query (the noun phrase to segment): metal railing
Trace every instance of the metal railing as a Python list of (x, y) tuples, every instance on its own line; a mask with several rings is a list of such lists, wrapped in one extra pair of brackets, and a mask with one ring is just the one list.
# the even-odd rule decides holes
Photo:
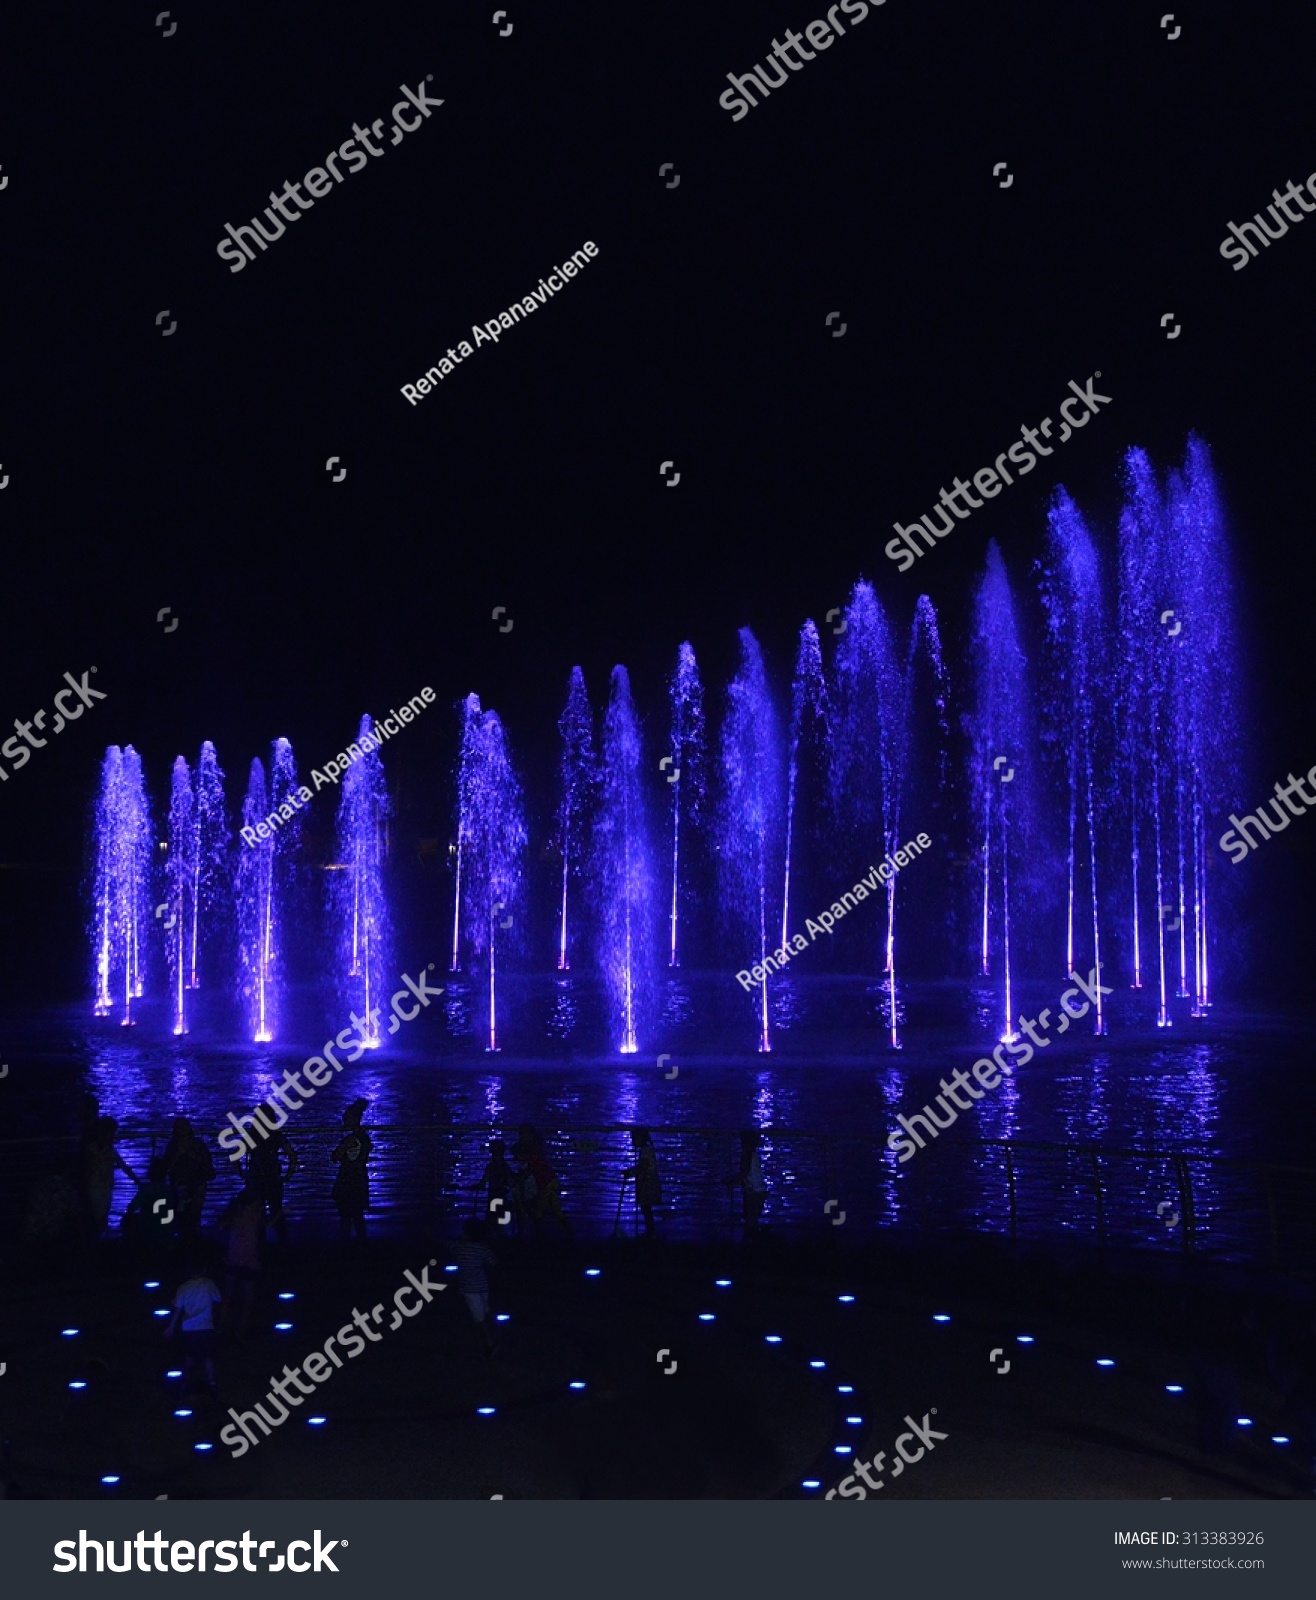
[[(887, 1229), (942, 1234), (983, 1232), (1017, 1241), (1046, 1240), (1140, 1249), (1290, 1268), (1316, 1266), (1316, 1169), (1244, 1162), (1183, 1150), (995, 1139), (942, 1139), (901, 1166), (885, 1148), (883, 1137), (817, 1134), (770, 1126), (762, 1129), (761, 1158), (768, 1191), (764, 1225), (786, 1236), (844, 1228), (847, 1243), (864, 1230)], [(388, 1230), (478, 1213), (484, 1206), (480, 1184), (490, 1137), (504, 1137), (510, 1152), (516, 1129), (449, 1123), (371, 1126), (371, 1225)], [(691, 1127), (652, 1130), (664, 1194), (659, 1214), (661, 1232), (677, 1238), (726, 1238), (739, 1228), (738, 1190), (739, 1140), (735, 1129)], [(561, 1184), (563, 1208), (578, 1230), (587, 1234), (638, 1227), (633, 1187), (621, 1178), (633, 1159), (628, 1127), (615, 1125), (540, 1129)], [(325, 1223), (333, 1218), (331, 1154), (341, 1128), (288, 1127), (300, 1164), (284, 1196), (290, 1219)], [(21, 1218), (33, 1187), (52, 1170), (77, 1178), (77, 1141), (45, 1139), (0, 1140), (0, 1185)], [(148, 1130), (126, 1126), (120, 1131), (119, 1148), (140, 1174), (164, 1141)], [(241, 1183), (238, 1168), (218, 1150), (207, 1220)], [(120, 1176), (113, 1210), (117, 1217), (131, 1196), (131, 1184)]]

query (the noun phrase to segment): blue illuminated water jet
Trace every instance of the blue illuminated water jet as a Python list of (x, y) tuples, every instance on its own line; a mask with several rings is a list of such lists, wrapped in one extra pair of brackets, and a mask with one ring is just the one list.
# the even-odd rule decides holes
[[(1092, 945), (1083, 969), (1099, 968), (1102, 961), (1098, 880), (1098, 800), (1094, 781), (1096, 762), (1106, 751), (1104, 713), (1111, 700), (1109, 676), (1110, 647), (1097, 552), (1087, 525), (1069, 495), (1060, 487), (1048, 513), (1048, 543), (1042, 585), (1052, 669), (1048, 675), (1052, 724), (1065, 755), (1065, 786), (1067, 807), (1065, 975), (1076, 969), (1076, 878), (1080, 840), (1079, 819), (1087, 849), (1088, 908)], [(1098, 988), (1095, 1010), (1095, 1034), (1106, 1034), (1103, 998)]]
[[(813, 620), (806, 620), (801, 629), (792, 688), (788, 764), (781, 933), (781, 943), (784, 948), (789, 938), (789, 919), (793, 860), (799, 847), (796, 832), (796, 811), (805, 778), (818, 771), (827, 773), (832, 763), (827, 689), (817, 628)], [(821, 785), (815, 785), (812, 797), (816, 802), (822, 799)], [(815, 831), (820, 818), (812, 818)]]
[(570, 970), (568, 907), (570, 886), (583, 877), (585, 828), (593, 806), (597, 784), (597, 765), (593, 734), (593, 719), (581, 667), (572, 667), (566, 704), (557, 726), (562, 742), (559, 770), (559, 802), (557, 814), (557, 846), (562, 862), (561, 895), (557, 964), (559, 971)]
[(94, 816), (95, 855), (92, 930), (95, 1015), (107, 1016), (122, 999), (121, 1025), (133, 1024), (132, 1002), (144, 995), (143, 969), (152, 918), (150, 881), (152, 854), (151, 823), (140, 758), (132, 746), (109, 746), (102, 764), (100, 789)]
[(191, 913), (188, 988), (200, 987), (202, 964), (202, 924), (213, 935), (218, 919), (227, 907), (230, 885), (227, 869), (230, 840), (230, 833), (225, 813), (224, 774), (219, 766), (214, 746), (209, 740), (201, 745), (194, 792)]
[[(747, 952), (741, 966), (761, 966), (769, 951), (770, 890), (780, 879), (783, 850), (783, 765), (779, 727), (759, 644), (749, 628), (740, 628), (740, 667), (729, 685), (721, 746), (722, 795), (718, 831), (718, 852), (723, 912), (732, 926), (738, 952)], [(771, 1051), (767, 976), (757, 988), (759, 1052)]]
[(609, 1022), (621, 1054), (635, 1054), (651, 1020), (655, 980), (656, 893), (641, 780), (641, 739), (626, 669), (619, 665), (612, 670), (609, 702), (604, 722), (601, 795), (591, 851), (599, 936), (599, 960), (609, 1000)]
[(986, 570), (975, 595), (973, 640), (977, 703), (970, 719), (972, 784), (976, 814), (980, 818), (981, 900), (981, 971), (989, 976), (994, 955), (999, 956), (1003, 975), (1003, 1042), (1012, 1042), (1019, 1037), (1015, 1027), (1011, 957), (1012, 874), (1016, 884), (1022, 878), (1032, 826), (1035, 779), (1029, 755), (1036, 745), (1026, 683), (1024, 654), (1013, 597), (998, 546), (994, 540), (989, 543)]
[[(852, 863), (862, 870), (875, 833), (881, 839), (883, 855), (892, 855), (899, 846), (900, 812), (909, 753), (910, 671), (892, 626), (869, 583), (861, 581), (854, 586), (835, 660), (834, 802), (838, 821), (848, 832), (857, 852)], [(897, 878), (893, 872), (886, 883), (887, 910), (883, 963), (889, 1044), (900, 1049), (898, 1000), (895, 967), (895, 917)]]
[(680, 966), (679, 932), (681, 901), (681, 825), (683, 816), (688, 826), (699, 825), (705, 787), (704, 755), (705, 729), (702, 686), (692, 645), (687, 640), (679, 647), (676, 667), (668, 687), (671, 711), (669, 784), (672, 810), (672, 852), (669, 957), (669, 967)]
[(344, 773), (337, 823), (337, 869), (331, 880), (331, 902), (337, 925), (337, 968), (340, 999), (355, 1018), (359, 1006), (362, 1023), (358, 1030), (367, 1048), (378, 1048), (383, 1038), (380, 1018), (385, 988), (392, 974), (391, 926), (383, 879), (389, 809), (384, 772), (373, 722), (368, 715), (361, 718), (356, 744), (363, 753)]
[(472, 804), (471, 785), (476, 757), (476, 747), (482, 714), (479, 697), (472, 693), (461, 704), (462, 724), (457, 774), (457, 834), (455, 851), (454, 899), (450, 972), (460, 971), (460, 944), (462, 920), (463, 860)]
[(496, 712), (487, 711), (473, 727), (469, 751), (462, 754), (466, 780), (465, 813), (463, 926), (469, 950), (487, 960), (488, 992), (488, 1051), (499, 1051), (496, 977), (498, 952), (516, 944), (522, 887), (522, 858), (528, 839), (520, 784), (513, 769), (504, 729)]
[(188, 1032), (185, 1001), (189, 968), (188, 955), (193, 923), (193, 897), (195, 892), (197, 839), (195, 802), (188, 765), (181, 755), (175, 759), (172, 771), (168, 850), (166, 865), (167, 900), (170, 916), (166, 925), (166, 945), (174, 1035)]
[(296, 771), (291, 746), (286, 739), (277, 739), (272, 748), (271, 764), (272, 780), (268, 788), (264, 766), (257, 757), (252, 763), (247, 793), (243, 805), (243, 827), (254, 829), (273, 811), (283, 810), (289, 816), (269, 837), (242, 847), (236, 878), (239, 939), (239, 995), (245, 1010), (249, 1035), (257, 1043), (269, 1043), (277, 1036), (284, 980), (283, 967), (284, 908), (290, 886), (291, 866), (299, 841), (299, 813), (288, 797), (297, 790)]

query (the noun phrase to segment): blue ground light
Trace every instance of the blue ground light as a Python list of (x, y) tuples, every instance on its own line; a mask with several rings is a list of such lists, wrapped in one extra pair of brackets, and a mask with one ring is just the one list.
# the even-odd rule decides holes
[(307, 1426), (318, 1427), (325, 1425), (328, 1420), (325, 1416), (312, 1416), (307, 1418)]
[(491, 1406), (477, 1408), (477, 1414), (483, 1416), (490, 1416), (496, 1414), (496, 1408)]
[(777, 1335), (767, 1335), (765, 1338), (765, 1342), (772, 1344), (780, 1344), (782, 1341), (782, 1337)]
[(571, 1390), (584, 1390), (587, 1384), (583, 1381), (576, 1380), (578, 1381), (571, 1381), (568, 1386)]
[(1175, 1394), (1182, 1394), (1184, 1391), (1183, 1385), (1173, 1384), (1165, 1385), (1166, 1393)]
[(839, 1303), (854, 1303), (856, 1297), (852, 1294), (843, 1294), (838, 1296)]
[(941, 1313), (939, 1314), (933, 1314), (932, 1321), (939, 1323), (948, 1323), (952, 1320), (949, 1314)]
[(149, 1280), (144, 1283), (143, 1287), (148, 1290), (152, 1290), (159, 1289), (161, 1286), (160, 1281), (156, 1280)]
[(295, 1293), (288, 1291), (284, 1291), (278, 1293), (278, 1298), (285, 1301), (295, 1299)]
[(723, 1288), (732, 1286), (732, 1280), (720, 1279), (714, 1281), (716, 1287)]
[(702, 1322), (710, 1322), (716, 1319), (713, 1313), (700, 1313), (697, 1318)]
[(822, 1369), (826, 1367), (826, 1362), (822, 1360), (811, 1360), (809, 1363), (810, 1367), (814, 1369)]
[(1028, 1335), (1017, 1335), (1015, 1341), (1024, 1344), (1031, 1344), (1035, 1342), (1034, 1336)]
[(848, 1394), (852, 1394), (854, 1390), (853, 1386), (849, 1385), (837, 1385), (837, 1393)]
[(815, 1490), (821, 1488), (821, 1481), (816, 1479), (807, 1479), (802, 1481), (802, 1488), (809, 1490)]
[(208, 1452), (214, 1449), (213, 1443), (202, 1441), (193, 1445), (194, 1451), (203, 1453)]
[(189, 1418), (194, 1414), (192, 1410), (188, 1408), (177, 1408), (172, 1414), (178, 1418)]
[(585, 1275), (588, 1277), (597, 1277), (601, 1275), (601, 1269), (594, 1267), (592, 1268), (585, 1269)]
[(1116, 1364), (1114, 1360), (1110, 1358), (1097, 1358), (1095, 1364), (1104, 1368), (1113, 1368)]
[(100, 1482), (105, 1485), (112, 1486), (119, 1484), (121, 1480), (119, 1475), (111, 1474), (100, 1477)]
[(294, 1325), (289, 1322), (279, 1322), (274, 1325), (275, 1330), (280, 1332), (291, 1331)]
[(75, 1380), (68, 1384), (69, 1389), (74, 1390), (81, 1390), (87, 1388), (87, 1382), (80, 1380)]
[(167, 1379), (180, 1379), (183, 1375), (181, 1369), (169, 1369), (165, 1375)]
[(156, 1317), (166, 1317), (170, 1315), (170, 1311), (169, 1308), (156, 1308), (152, 1314)]
[(1271, 1436), (1271, 1442), (1281, 1446), (1289, 1444), (1291, 1442), (1288, 1436), (1279, 1435)]
[(61, 1330), (61, 1336), (66, 1337), (76, 1337), (79, 1333), (80, 1330), (76, 1328), (66, 1328)]

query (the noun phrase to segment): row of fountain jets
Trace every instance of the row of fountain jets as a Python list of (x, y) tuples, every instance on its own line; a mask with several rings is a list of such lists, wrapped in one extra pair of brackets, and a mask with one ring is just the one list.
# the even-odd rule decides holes
[[(829, 671), (815, 623), (803, 623), (784, 728), (757, 639), (744, 627), (715, 747), (706, 740), (703, 689), (692, 645), (682, 643), (669, 686), (670, 735), (656, 775), (646, 758), (626, 668), (614, 667), (599, 741), (582, 671), (573, 668), (562, 718), (553, 917), (556, 968), (564, 972), (587, 943), (604, 983), (612, 1045), (624, 1055), (654, 1044), (660, 965), (680, 966), (691, 917), (712, 894), (727, 974), (769, 956), (854, 881), (851, 868), (899, 847), (903, 817), (940, 836), (974, 909), (942, 916), (992, 987), (1005, 1035), (1011, 1035), (1020, 961), (1053, 972), (1063, 939), (1065, 970), (1117, 963), (1133, 988), (1154, 987), (1157, 1026), (1170, 1027), (1173, 996), (1206, 1016), (1219, 929), (1210, 827), (1234, 803), (1239, 781), (1237, 651), (1222, 509), (1206, 445), (1190, 436), (1184, 464), (1160, 480), (1141, 449), (1128, 452), (1112, 575), (1080, 511), (1061, 487), (1049, 507), (1045, 558), (1038, 564), (1041, 664), (1030, 673), (1018, 604), (994, 542), (975, 595), (969, 656), (970, 701), (955, 729), (935, 608), (921, 595), (903, 632), (866, 581), (858, 581), (836, 627)], [(278, 1036), (301, 815), (253, 846), (232, 846), (217, 753), (207, 741), (194, 771), (181, 756), (174, 762), (161, 886), (142, 760), (131, 746), (106, 751), (96, 812), (92, 946), (96, 1014), (129, 1022), (147, 989), (154, 928), (164, 931), (174, 1033), (188, 1032), (190, 994), (201, 985), (208, 934), (236, 912), (238, 988), (250, 1039), (267, 1043)], [(523, 950), (527, 810), (501, 719), (472, 693), (461, 703), (452, 870), (451, 970), (469, 962), (488, 992), (487, 1049), (499, 1048), (498, 960)], [(382, 1042), (372, 1011), (395, 974), (386, 880), (388, 793), (377, 747), (344, 774), (329, 897), (340, 999), (365, 1019), (369, 1043)], [(938, 899), (925, 862), (917, 892), (889, 881), (882, 910), (847, 935), (849, 968), (878, 978), (885, 1034), (899, 1048), (903, 1010), (896, 980), (898, 896), (914, 895), (926, 930)], [(267, 768), (253, 759), (241, 819), (248, 828), (286, 804), (299, 786), (291, 745), (277, 739)], [(772, 1046), (774, 977), (753, 991), (758, 1049)], [(652, 830), (656, 776), (668, 811), (661, 850)], [(967, 784), (948, 784), (953, 762), (964, 764)]]

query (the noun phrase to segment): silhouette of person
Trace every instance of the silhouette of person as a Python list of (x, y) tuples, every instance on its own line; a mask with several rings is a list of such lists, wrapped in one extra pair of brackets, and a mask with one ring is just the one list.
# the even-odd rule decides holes
[(108, 1225), (116, 1169), (121, 1170), (138, 1186), (141, 1181), (119, 1154), (116, 1147), (118, 1124), (114, 1118), (101, 1116), (97, 1119), (84, 1148), (83, 1187), (89, 1230), (93, 1238), (101, 1238)]
[(652, 1237), (654, 1230), (654, 1208), (662, 1201), (662, 1189), (657, 1167), (656, 1154), (649, 1131), (644, 1128), (631, 1129), (631, 1141), (636, 1154), (636, 1165), (625, 1171), (623, 1178), (636, 1178), (636, 1201), (644, 1217), (646, 1237)]
[[(259, 1195), (269, 1214), (269, 1220), (280, 1243), (286, 1242), (287, 1226), (283, 1200), (285, 1181), (290, 1181), (300, 1164), (295, 1150), (282, 1132), (275, 1130), (267, 1133), (249, 1154), (246, 1164), (246, 1185)], [(287, 1157), (286, 1172), (280, 1161), (281, 1153)], [(260, 1118), (261, 1107), (256, 1107), (255, 1115)]]
[(196, 1370), (199, 1365), (204, 1365), (207, 1391), (212, 1395), (217, 1391), (213, 1353), (214, 1347), (213, 1306), (221, 1300), (220, 1290), (205, 1272), (199, 1268), (178, 1288), (173, 1301), (173, 1313), (165, 1331), (166, 1338), (172, 1337), (181, 1323), (184, 1349), (184, 1392), (194, 1392), (196, 1388)]
[(766, 1186), (763, 1175), (759, 1150), (761, 1135), (758, 1130), (743, 1130), (740, 1135), (740, 1169), (737, 1175), (725, 1180), (728, 1186), (742, 1188), (745, 1239), (757, 1237), (760, 1218), (766, 1201)]
[(451, 1246), (458, 1267), (457, 1285), (480, 1332), (486, 1355), (492, 1355), (495, 1345), (490, 1306), (487, 1267), (496, 1265), (496, 1258), (485, 1243), (486, 1225), (479, 1220), (469, 1219), (463, 1225), (463, 1237)]
[(185, 1234), (199, 1233), (207, 1188), (214, 1175), (213, 1160), (203, 1140), (197, 1136), (188, 1118), (175, 1118), (172, 1132), (164, 1153), (166, 1175), (177, 1193), (181, 1232)]
[(363, 1242), (366, 1236), (365, 1214), (369, 1204), (369, 1184), (367, 1164), (372, 1147), (370, 1135), (361, 1125), (362, 1117), (370, 1103), (362, 1097), (349, 1105), (342, 1114), (342, 1126), (347, 1132), (333, 1152), (332, 1159), (339, 1164), (332, 1190), (340, 1221), (340, 1237), (345, 1241), (350, 1239), (354, 1230)]
[(477, 1192), (483, 1188), (486, 1196), (486, 1217), (494, 1214), (494, 1200), (500, 1200), (506, 1208), (509, 1204), (509, 1196), (514, 1196), (516, 1183), (514, 1171), (506, 1158), (504, 1141), (492, 1140), (489, 1145), (490, 1158), (476, 1187)]
[(561, 1204), (561, 1184), (549, 1161), (542, 1139), (532, 1124), (522, 1124), (512, 1154), (524, 1162), (523, 1170), (517, 1175), (518, 1185), (537, 1234), (545, 1218), (551, 1215), (570, 1238), (574, 1233), (563, 1212)]
[(157, 1243), (176, 1233), (179, 1211), (176, 1196), (167, 1180), (165, 1162), (162, 1157), (153, 1157), (149, 1163), (147, 1179), (139, 1188), (123, 1215), (121, 1226), (125, 1235), (147, 1243)]

